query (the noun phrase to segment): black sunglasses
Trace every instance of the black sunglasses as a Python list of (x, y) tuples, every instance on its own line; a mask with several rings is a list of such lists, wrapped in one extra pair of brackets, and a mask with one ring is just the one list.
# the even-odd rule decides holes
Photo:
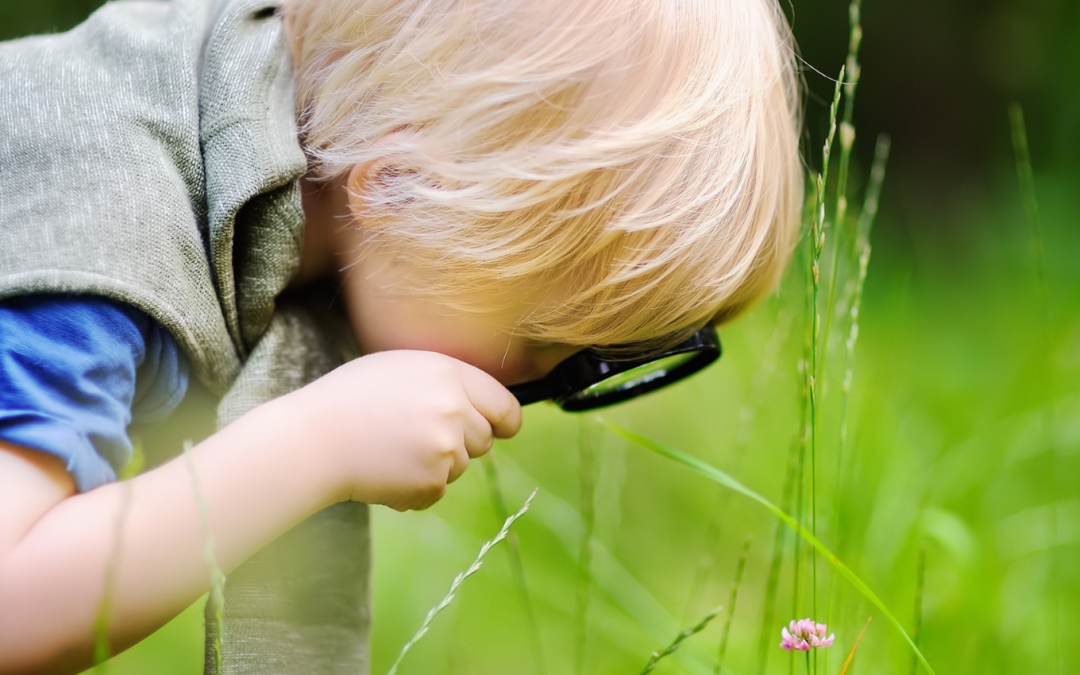
[(720, 340), (714, 328), (707, 326), (673, 348), (645, 357), (622, 359), (615, 361), (605, 359), (591, 349), (580, 352), (561, 362), (545, 378), (508, 387), (522, 405), (544, 400), (552, 400), (564, 410), (576, 412), (607, 406), (633, 398), (676, 382), (704, 368), (719, 358), (721, 354)]

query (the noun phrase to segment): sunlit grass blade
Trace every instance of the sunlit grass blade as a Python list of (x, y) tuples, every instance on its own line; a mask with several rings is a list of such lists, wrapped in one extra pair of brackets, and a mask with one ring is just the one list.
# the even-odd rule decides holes
[(481, 568), (483, 560), (491, 548), (506, 538), (513, 523), (519, 518), (526, 513), (539, 488), (532, 492), (518, 511), (506, 518), (501, 528), (495, 537), (483, 544), (472, 564), (464, 571), (458, 574), (453, 580), (446, 596), (428, 612), (420, 627), (410, 640), (403, 646), (397, 658), (386, 675), (394, 675), (405, 656), (409, 651), (428, 631), (432, 621), (436, 615), (449, 606), (456, 596), (456, 592), (464, 580), (476, 573)]
[(731, 489), (762, 505), (789, 526), (821, 555), (863, 595), (889, 619), (915, 652), (928, 673), (934, 675), (934, 671), (898, 620), (866, 583), (844, 564), (805, 527), (766, 499), (727, 474), (704, 462), (672, 448), (605, 421), (606, 426), (619, 435), (637, 445), (683, 465), (699, 474)]
[(723, 629), (714, 672), (717, 675), (721, 673), (723, 661), (725, 657), (739, 590), (746, 565), (750, 543), (750, 539), (746, 539), (737, 565), (728, 607), (727, 617)]
[(209, 521), (207, 505), (201, 490), (192, 450), (192, 444), (189, 440), (184, 442), (183, 450), (191, 478), (193, 490), (198, 509), (200, 526), (204, 542), (204, 558), (210, 572), (211, 582), (208, 601), (211, 615), (214, 621), (214, 631), (212, 644), (215, 668), (214, 675), (222, 675), (222, 645), (224, 641), (224, 590), (226, 578), (217, 562)]
[(580, 461), (579, 474), (580, 496), (580, 510), (583, 526), (580, 539), (578, 560), (574, 611), (577, 637), (575, 660), (578, 675), (585, 673), (585, 664), (587, 653), (587, 619), (591, 588), (592, 544), (595, 527), (595, 450), (590, 432), (590, 419), (585, 415), (579, 419), (579, 451)]
[[(507, 537), (507, 553), (513, 577), (524, 607), (529, 628), (529, 637), (538, 674), (544, 675), (546, 671), (542, 644), (539, 627), (525, 575), (519, 544), (515, 532), (510, 532)], [(510, 515), (503, 493), (496, 459), (493, 453), (489, 453), (482, 459), (494, 508), (500, 520), (505, 521)]]
[(847, 675), (849, 669), (853, 662), (856, 652), (867, 629), (873, 617), (869, 617), (867, 621), (856, 640), (843, 665), (839, 675)]
[[(913, 640), (917, 646), (919, 644), (922, 630), (923, 602), (925, 582), (926, 560), (926, 543), (924, 540), (920, 547), (917, 566), (916, 591), (915, 598)], [(916, 675), (918, 667), (918, 661), (913, 658), (910, 674)]]
[(717, 607), (708, 614), (697, 624), (679, 634), (663, 651), (653, 652), (649, 660), (646, 665), (640, 673), (640, 675), (646, 675), (654, 669), (659, 661), (677, 651), (682, 642), (705, 629), (710, 622), (719, 614), (721, 608)]

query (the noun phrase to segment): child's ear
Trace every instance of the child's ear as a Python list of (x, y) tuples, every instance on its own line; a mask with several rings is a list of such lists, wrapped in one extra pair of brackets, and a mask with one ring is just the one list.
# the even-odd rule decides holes
[[(366, 228), (373, 225), (366, 217), (370, 209), (371, 199), (385, 199), (387, 195), (393, 191), (395, 183), (401, 172), (399, 165), (394, 162), (394, 157), (390, 153), (364, 163), (353, 165), (346, 178), (345, 185), (349, 208), (356, 224)], [(408, 140), (414, 134), (409, 131), (396, 131), (380, 139), (375, 145), (390, 149), (401, 145), (402, 141)]]
[(385, 160), (381, 158), (353, 166), (346, 177), (345, 187), (349, 209), (355, 224), (361, 226), (367, 226), (368, 199), (371, 195), (374, 186), (373, 181), (377, 180), (380, 165), (385, 166)]

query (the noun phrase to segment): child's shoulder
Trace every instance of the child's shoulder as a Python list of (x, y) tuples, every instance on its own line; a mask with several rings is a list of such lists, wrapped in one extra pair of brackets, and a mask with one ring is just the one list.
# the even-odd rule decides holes
[[(224, 389), (238, 369), (246, 335), (258, 335), (261, 327), (243, 325), (240, 302), (251, 316), (266, 318), (273, 293), (239, 298), (242, 277), (261, 277), (248, 288), (281, 288), (302, 229), (298, 192), (292, 186), (307, 165), (296, 138), (291, 76), (281, 23), (266, 0), (177, 0), (171, 3), (111, 2), (72, 32), (0, 43), (0, 140), (0, 297), (46, 292), (95, 293), (136, 305), (171, 330), (190, 357), (196, 373), (214, 388)], [(234, 270), (234, 264), (254, 259), (234, 247), (233, 234), (251, 201), (261, 196), (257, 217), (276, 226), (276, 232), (256, 232), (274, 240), (261, 248), (267, 263)]]

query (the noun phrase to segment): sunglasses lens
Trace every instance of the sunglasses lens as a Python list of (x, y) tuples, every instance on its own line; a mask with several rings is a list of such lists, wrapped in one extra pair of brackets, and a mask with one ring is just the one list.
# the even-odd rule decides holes
[(663, 385), (662, 380), (699, 355), (699, 351), (691, 351), (661, 358), (613, 375), (583, 390), (576, 392), (563, 401), (564, 406), (570, 404), (577, 407), (583, 404), (588, 408), (588, 403), (596, 399), (606, 398), (632, 390), (641, 388), (648, 391)]

